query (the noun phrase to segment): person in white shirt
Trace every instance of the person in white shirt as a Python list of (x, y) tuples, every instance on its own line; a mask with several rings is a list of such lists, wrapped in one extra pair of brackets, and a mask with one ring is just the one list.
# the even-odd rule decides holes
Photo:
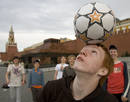
[[(25, 84), (25, 73), (24, 68), (19, 62), (19, 57), (15, 56), (13, 59), (13, 64), (10, 64), (7, 69), (6, 76), (5, 74), (6, 81), (8, 85), (10, 88), (10, 96), (11, 100), (9, 101), (14, 102), (21, 102), (21, 86)], [(10, 78), (9, 76), (10, 74)]]
[(54, 80), (62, 78), (63, 74), (63, 69), (67, 66), (69, 65), (67, 64), (66, 63), (66, 58), (67, 57), (63, 56), (61, 58), (61, 63), (56, 65), (55, 69)]

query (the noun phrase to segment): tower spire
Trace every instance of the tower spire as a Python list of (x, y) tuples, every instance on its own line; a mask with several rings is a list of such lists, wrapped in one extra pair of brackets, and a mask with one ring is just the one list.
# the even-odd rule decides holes
[(13, 30), (13, 26), (11, 25), (9, 33), (13, 34), (14, 33)]
[(10, 45), (14, 45), (15, 43), (14, 34), (13, 30), (13, 26), (11, 25), (9, 33), (8, 44)]

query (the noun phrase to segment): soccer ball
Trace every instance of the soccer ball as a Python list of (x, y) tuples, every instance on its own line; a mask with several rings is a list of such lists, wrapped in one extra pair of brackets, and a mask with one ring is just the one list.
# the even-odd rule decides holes
[(114, 16), (113, 11), (104, 4), (96, 2), (94, 3), (90, 3), (80, 8), (77, 13), (74, 19), (74, 27), (76, 35), (76, 37), (77, 37), (88, 43), (93, 44), (100, 43), (104, 41), (112, 35), (113, 29), (115, 25), (115, 21), (116, 21)]

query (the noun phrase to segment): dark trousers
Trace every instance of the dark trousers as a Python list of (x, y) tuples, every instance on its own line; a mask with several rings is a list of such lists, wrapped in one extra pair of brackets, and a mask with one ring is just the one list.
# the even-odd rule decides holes
[(42, 89), (43, 88), (35, 88), (31, 87), (32, 94), (33, 100), (33, 102), (37, 102), (37, 98), (38, 98)]

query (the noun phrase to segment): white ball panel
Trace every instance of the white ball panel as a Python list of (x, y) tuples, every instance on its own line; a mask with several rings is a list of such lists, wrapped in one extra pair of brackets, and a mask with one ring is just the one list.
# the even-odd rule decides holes
[(89, 19), (83, 16), (79, 17), (76, 21), (76, 27), (80, 33), (82, 33), (86, 30), (88, 29)]
[(97, 3), (96, 2), (95, 6), (98, 11), (101, 12), (105, 13), (110, 11), (111, 9), (106, 6), (105, 4)]
[(114, 18), (111, 14), (107, 14), (102, 18), (103, 26), (107, 31), (109, 31), (113, 28), (114, 24)]
[(91, 4), (89, 4), (84, 6), (79, 10), (78, 14), (83, 15), (85, 15), (91, 13), (93, 9), (93, 5)]
[(96, 24), (94, 24), (88, 29), (87, 36), (88, 37), (92, 39), (98, 39), (104, 35), (104, 29), (99, 25), (95, 23)]

